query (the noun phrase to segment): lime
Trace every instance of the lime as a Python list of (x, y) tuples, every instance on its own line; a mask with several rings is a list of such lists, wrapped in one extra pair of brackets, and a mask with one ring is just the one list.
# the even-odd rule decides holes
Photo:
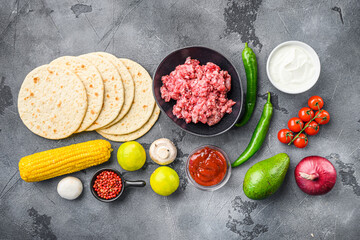
[(166, 166), (161, 166), (163, 167), (158, 167), (152, 174), (150, 178), (150, 184), (154, 192), (160, 195), (164, 196), (168, 196), (172, 194), (172, 193), (176, 191), (179, 185), (179, 177), (175, 170), (171, 168)]
[(123, 143), (118, 149), (117, 156), (118, 162), (123, 169), (129, 171), (135, 171), (139, 169), (145, 164), (146, 158), (146, 153), (142, 145), (137, 142), (133, 141)]

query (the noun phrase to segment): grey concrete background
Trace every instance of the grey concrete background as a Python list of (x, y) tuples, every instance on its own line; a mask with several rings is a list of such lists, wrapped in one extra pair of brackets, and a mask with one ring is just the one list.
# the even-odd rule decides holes
[[(360, 203), (360, 147), (359, 143), (360, 127), (360, 69), (360, 2), (356, 0), (330, 1), (297, 0), (253, 1), (183, 0), (155, 1), (145, 0), (65, 1), (29, 0), (1, 0), (0, 20), (0, 239), (245, 239), (359, 239)], [(52, 141), (36, 136), (25, 127), (18, 116), (16, 102), (20, 86), (27, 73), (37, 66), (47, 63), (61, 55), (77, 55), (94, 51), (105, 51), (138, 61), (152, 74), (162, 58), (175, 49), (190, 45), (201, 45), (213, 48), (221, 52), (233, 62), (243, 79), (245, 77), (240, 54), (246, 40), (254, 47), (259, 63), (259, 96), (271, 91), (275, 110), (268, 137), (260, 151), (247, 163), (234, 170), (231, 178), (226, 186), (216, 192), (203, 192), (196, 189), (185, 179), (184, 164), (189, 152), (197, 146), (208, 143), (217, 145), (224, 149), (233, 160), (244, 150), (260, 116), (265, 99), (259, 97), (255, 114), (247, 126), (213, 138), (200, 138), (181, 132), (163, 113), (152, 130), (138, 141), (146, 148), (157, 138), (164, 137), (172, 139), (179, 149), (179, 158), (171, 165), (181, 176), (181, 185), (178, 191), (169, 197), (158, 196), (148, 187), (141, 189), (129, 189), (121, 199), (111, 204), (104, 204), (94, 199), (89, 190), (89, 180), (99, 166), (73, 174), (84, 182), (85, 191), (77, 201), (66, 201), (57, 195), (56, 186), (61, 177), (38, 183), (26, 183), (20, 179), (17, 165), (20, 158), (34, 152), (99, 138), (96, 133), (82, 133), (64, 140)], [(287, 95), (275, 89), (266, 78), (265, 63), (270, 51), (278, 44), (287, 40), (301, 40), (312, 46), (319, 55), (322, 65), (321, 76), (315, 87), (306, 93), (295, 95)], [(297, 111), (306, 104), (308, 98), (316, 94), (322, 96), (331, 115), (331, 122), (322, 128), (318, 136), (309, 138), (309, 145), (304, 149), (298, 149), (278, 143), (276, 136), (278, 131), (285, 127), (289, 118), (297, 115)], [(250, 165), (281, 152), (287, 152), (291, 158), (291, 165), (284, 184), (276, 194), (263, 201), (252, 201), (245, 196), (242, 190), (243, 177)], [(309, 196), (299, 190), (295, 182), (293, 171), (297, 163), (307, 155), (318, 155), (326, 157), (334, 164), (338, 172), (337, 183), (331, 192), (323, 196)], [(151, 172), (157, 167), (148, 158), (148, 163), (141, 171), (126, 173), (127, 179), (145, 179), (148, 183)], [(104, 165), (120, 169), (114, 153), (111, 160)], [(116, 151), (120, 143), (112, 143)]]

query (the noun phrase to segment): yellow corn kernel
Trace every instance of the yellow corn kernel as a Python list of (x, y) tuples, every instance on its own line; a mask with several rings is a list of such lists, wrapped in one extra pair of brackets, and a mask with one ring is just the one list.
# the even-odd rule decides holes
[(68, 146), (36, 153), (22, 158), (19, 163), (19, 169), (21, 178), (27, 182), (36, 182), (79, 171), (105, 162), (109, 160), (112, 151), (111, 144), (105, 140), (95, 140), (76, 144)]

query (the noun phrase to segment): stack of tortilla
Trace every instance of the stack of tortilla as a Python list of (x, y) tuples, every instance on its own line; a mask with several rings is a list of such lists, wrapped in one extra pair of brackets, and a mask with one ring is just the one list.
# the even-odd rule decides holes
[(151, 91), (152, 87), (152, 80), (149, 74), (140, 64), (128, 59), (118, 58), (111, 54), (103, 52), (95, 52), (76, 57), (72, 56), (64, 56), (56, 59), (49, 64), (40, 66), (29, 73), (26, 77), (21, 87), (18, 98), (18, 108), (20, 117), (26, 126), (34, 133), (47, 139), (63, 139), (75, 133), (94, 130), (109, 140), (121, 142), (134, 140), (146, 134), (156, 122), (160, 113), (160, 109), (156, 105)]

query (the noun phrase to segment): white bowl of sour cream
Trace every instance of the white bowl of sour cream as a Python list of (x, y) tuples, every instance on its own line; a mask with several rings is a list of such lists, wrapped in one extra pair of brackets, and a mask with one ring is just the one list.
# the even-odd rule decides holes
[(278, 45), (278, 46), (273, 49), (268, 58), (267, 63), (267, 74), (270, 81), (278, 90), (290, 94), (295, 94), (302, 93), (313, 87), (319, 78), (321, 67), (319, 58), (316, 52), (308, 45), (299, 41), (288, 41)]

